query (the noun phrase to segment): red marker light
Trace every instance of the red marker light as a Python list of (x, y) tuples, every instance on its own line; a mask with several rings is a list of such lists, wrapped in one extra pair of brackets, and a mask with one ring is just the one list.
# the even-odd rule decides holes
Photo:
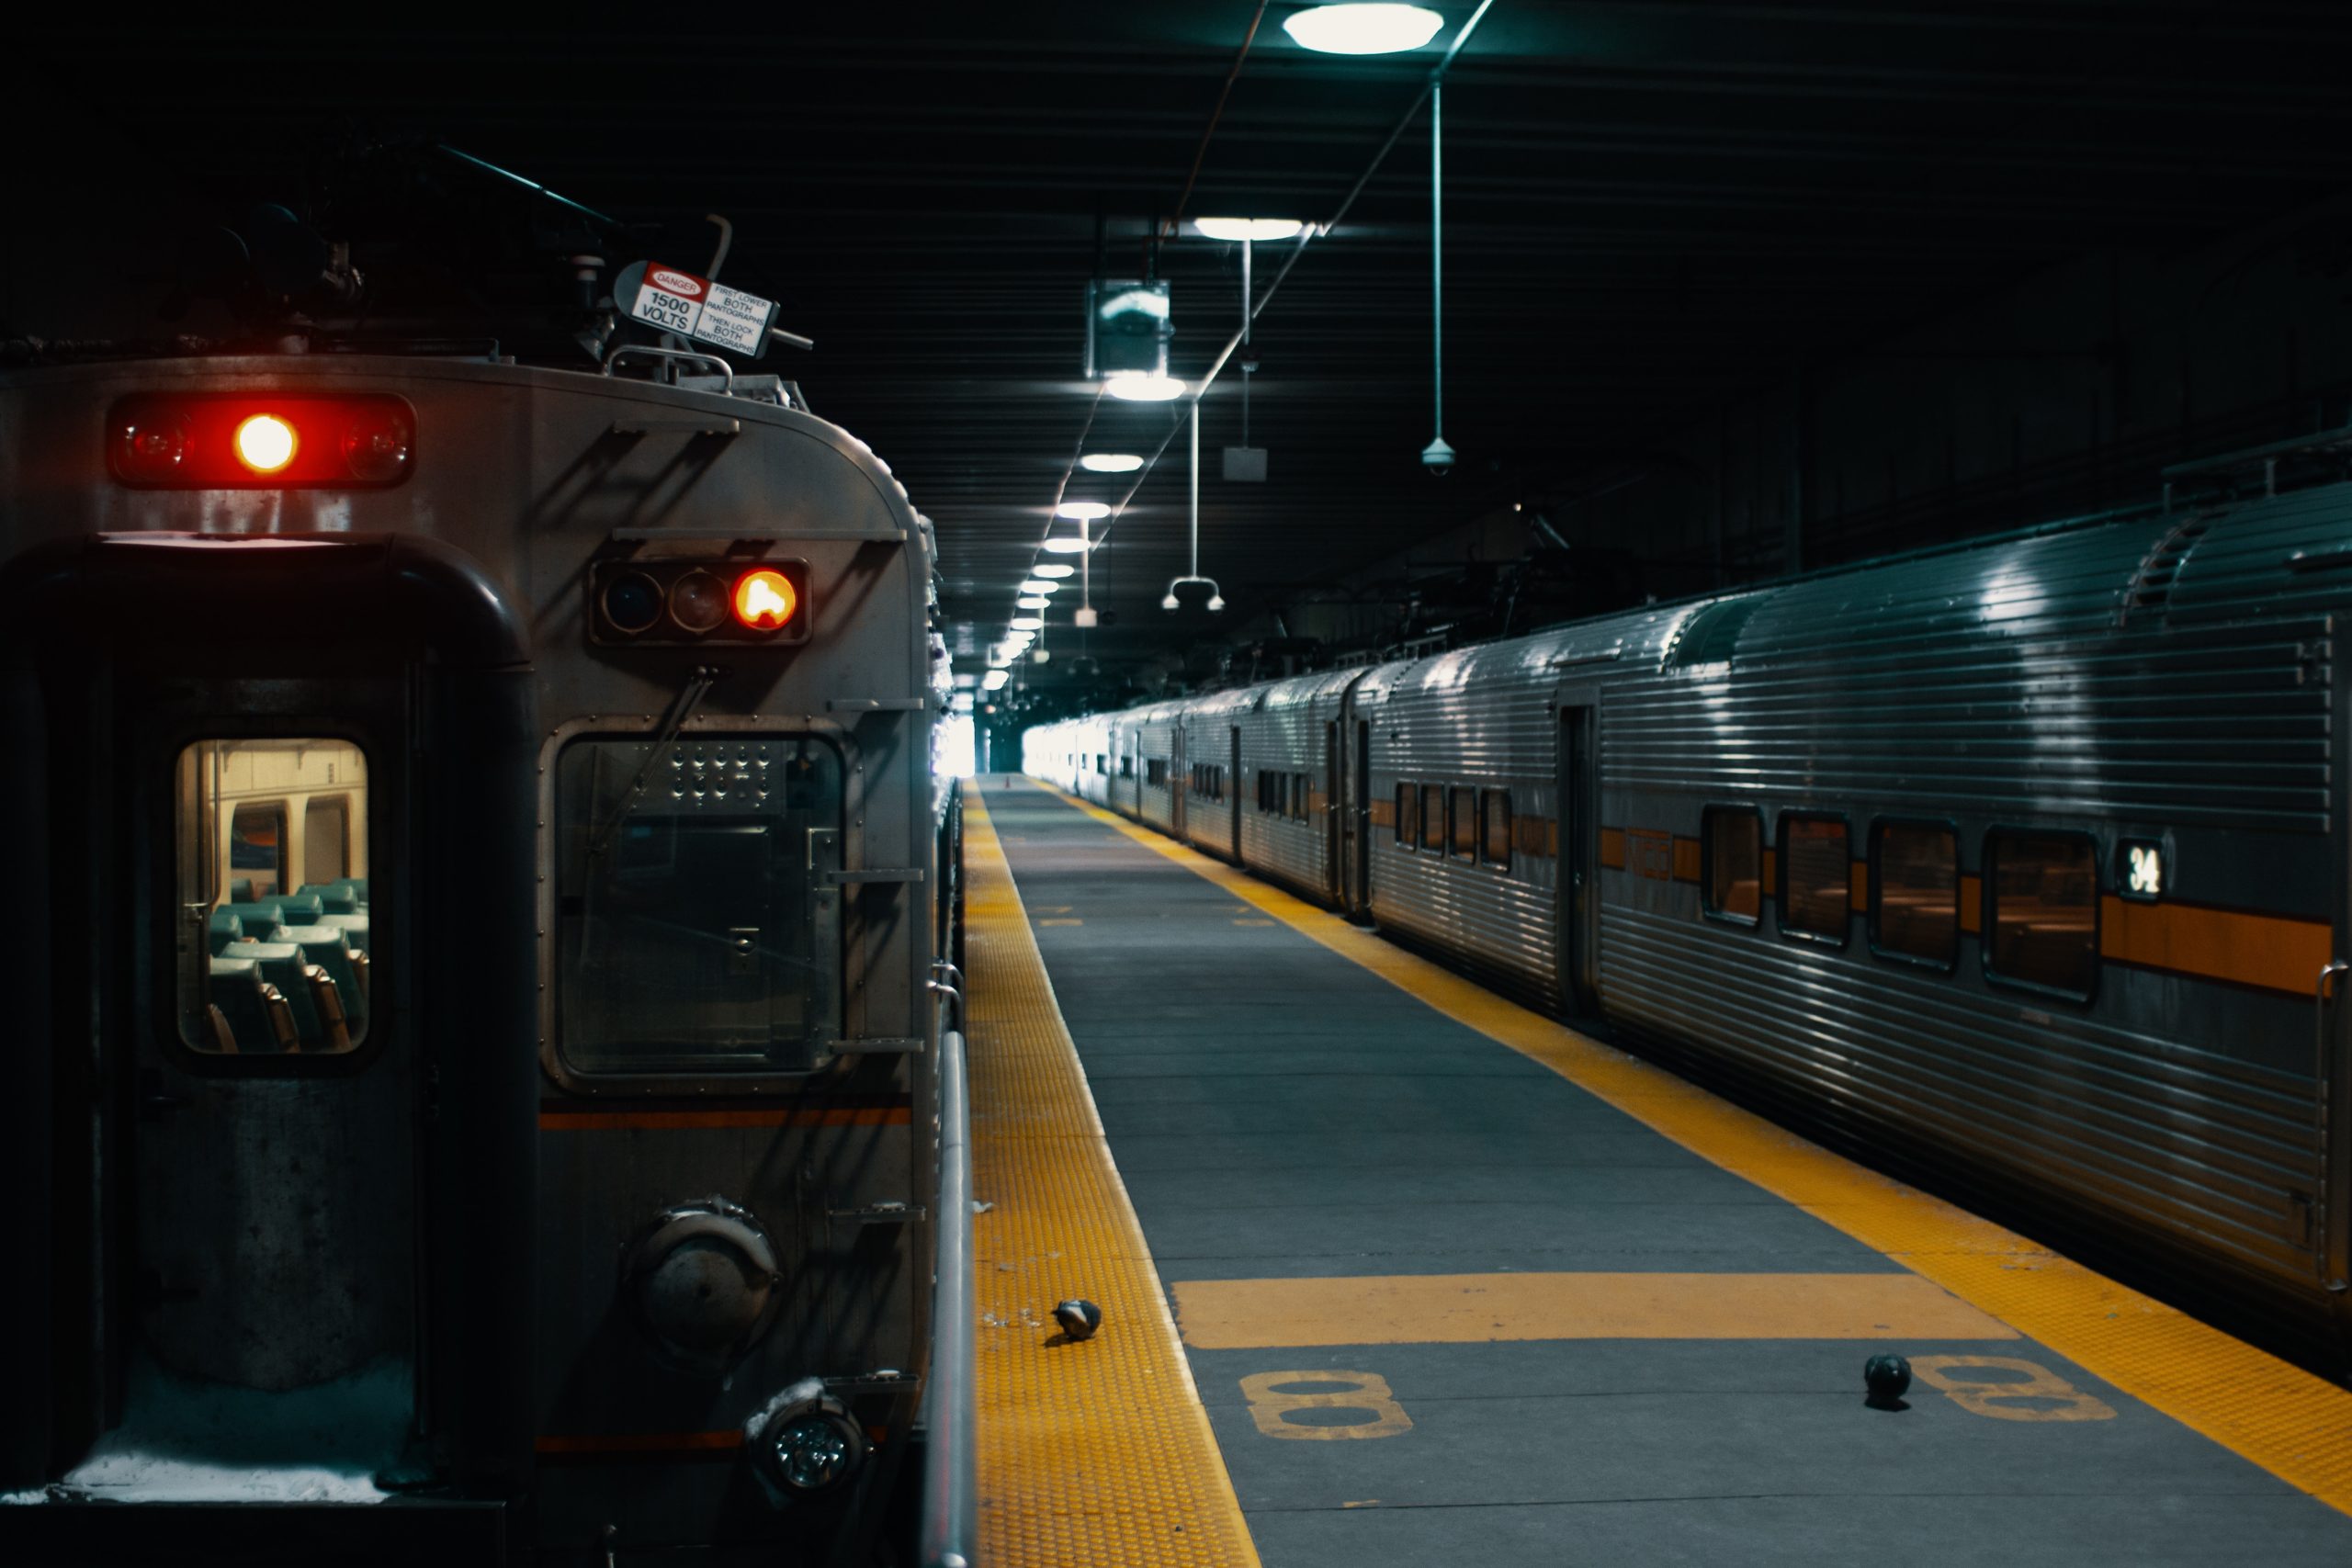
[(238, 459), (248, 468), (260, 474), (274, 474), (287, 468), (295, 457), (299, 444), (294, 426), (274, 413), (257, 413), (243, 420), (237, 425), (233, 439)]
[[(405, 482), (416, 464), (416, 420), (412, 407), (401, 398), (386, 393), (275, 390), (259, 393), (186, 392), (132, 394), (118, 401), (110, 415), (106, 457), (116, 479), (137, 488), (384, 490)], [(725, 586), (718, 589), (720, 619), (725, 618)]]
[(797, 606), (797, 593), (785, 574), (770, 569), (760, 569), (745, 573), (735, 584), (732, 600), (734, 613), (741, 625), (753, 631), (773, 631), (788, 624)]

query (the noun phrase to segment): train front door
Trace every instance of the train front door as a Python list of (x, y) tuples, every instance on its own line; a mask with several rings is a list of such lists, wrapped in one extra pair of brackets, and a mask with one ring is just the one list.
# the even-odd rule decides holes
[(1557, 800), (1555, 872), (1557, 882), (1557, 948), (1561, 1006), (1571, 1014), (1589, 1009), (1597, 986), (1599, 885), (1593, 862), (1599, 835), (1598, 694), (1588, 689), (1561, 694), (1557, 711)]
[[(529, 762), (534, 729), (526, 633), (492, 583), (456, 551), (404, 536), (121, 535), (74, 541), (10, 576), (40, 593), (3, 609), (40, 626), (44, 713), (25, 773), (52, 779), (49, 870), (19, 895), (46, 907), (47, 973), (0, 964), (11, 994), (85, 998), (50, 1021), (58, 1106), (79, 1106), (81, 1151), (57, 1145), (59, 1172), (94, 1194), (91, 1225), (64, 1228), (31, 1276), (55, 1281), (60, 1312), (41, 1388), (19, 1396), (51, 1412), (51, 1451), (80, 1452), (107, 1427), (117, 1447), (207, 1451), (189, 1421), (233, 1421), (247, 1461), (391, 1470), (463, 1428), (527, 1443), (528, 1247), (482, 1248), (462, 1239), (463, 1214), (526, 1221), (536, 1078), (523, 1040), (533, 1025)], [(7, 1115), (12, 1136), (28, 1114), (68, 1127), (73, 1117), (36, 1104)]]

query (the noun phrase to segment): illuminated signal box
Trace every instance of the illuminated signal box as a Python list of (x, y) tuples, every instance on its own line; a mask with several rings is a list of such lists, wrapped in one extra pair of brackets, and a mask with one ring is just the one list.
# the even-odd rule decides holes
[(814, 619), (808, 565), (802, 559), (662, 558), (650, 559), (603, 558), (592, 564), (589, 586), (590, 641), (602, 647), (721, 647), (796, 646), (808, 641)]

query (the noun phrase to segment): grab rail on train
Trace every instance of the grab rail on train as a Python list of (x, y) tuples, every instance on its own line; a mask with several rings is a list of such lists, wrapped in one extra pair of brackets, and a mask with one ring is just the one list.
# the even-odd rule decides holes
[(938, 1059), (941, 1122), (940, 1172), (934, 1261), (933, 1339), (925, 1424), (929, 1449), (924, 1472), (919, 1560), (924, 1568), (968, 1568), (975, 1562), (976, 1482), (970, 1176), (967, 1127), (964, 1036), (956, 1030), (943, 1031)]
[[(935, 1207), (932, 1358), (925, 1395), (928, 1444), (918, 1531), (918, 1560), (922, 1568), (971, 1568), (977, 1562), (977, 1485), (975, 1425), (972, 1223), (963, 995), (959, 987), (933, 979), (933, 989), (939, 996), (937, 1081), (939, 1190)], [(961, 802), (951, 796), (945, 839), (955, 845)], [(950, 961), (940, 960), (933, 968), (964, 978)], [(956, 1027), (948, 1027), (947, 1004), (953, 998)]]

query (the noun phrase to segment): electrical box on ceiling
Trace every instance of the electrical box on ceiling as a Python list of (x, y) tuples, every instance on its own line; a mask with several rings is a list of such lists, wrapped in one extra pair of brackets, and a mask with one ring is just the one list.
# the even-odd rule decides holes
[(1168, 344), (1172, 333), (1170, 288), (1166, 280), (1096, 279), (1089, 282), (1087, 299), (1086, 376), (1090, 378), (1132, 374), (1164, 376), (1167, 370)]
[(1227, 481), (1263, 483), (1268, 477), (1268, 449), (1246, 446), (1223, 447), (1223, 477)]

